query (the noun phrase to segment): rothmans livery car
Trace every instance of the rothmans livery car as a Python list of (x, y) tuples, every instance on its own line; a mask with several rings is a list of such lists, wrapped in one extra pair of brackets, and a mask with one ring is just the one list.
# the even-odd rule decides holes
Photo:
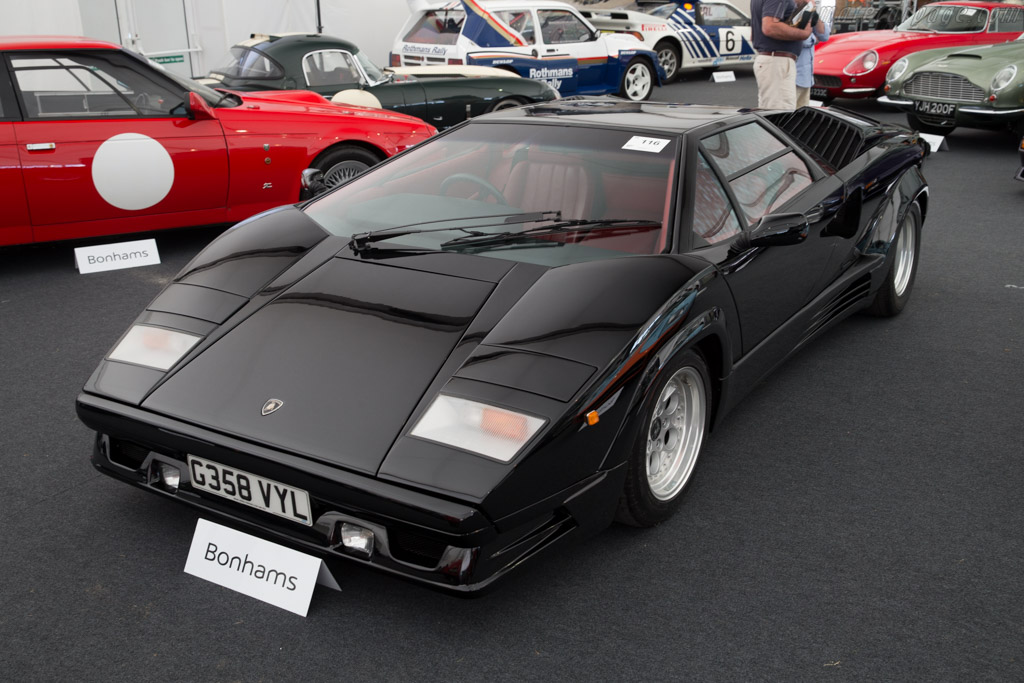
[(462, 63), (502, 68), (532, 79), (546, 81), (563, 96), (616, 94), (634, 101), (649, 99), (652, 89), (665, 78), (656, 53), (633, 36), (601, 33), (584, 19), (576, 8), (564, 3), (539, 0), (497, 0), (485, 3), (478, 0), (463, 0), (430, 6), (413, 14), (398, 34), (390, 58), (392, 66), (406, 66)]
[(750, 17), (728, 2), (707, 1), (698, 3), (685, 2), (681, 3), (670, 2), (645, 12), (625, 9), (582, 9), (581, 14), (600, 30), (634, 35), (648, 46), (652, 46), (665, 73), (665, 82), (672, 82), (682, 70), (701, 68), (712, 70), (722, 66), (752, 63), (755, 53), (751, 40)]

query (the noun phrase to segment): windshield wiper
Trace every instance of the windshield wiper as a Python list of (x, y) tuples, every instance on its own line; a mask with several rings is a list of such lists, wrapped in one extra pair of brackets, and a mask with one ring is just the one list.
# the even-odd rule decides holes
[[(625, 234), (658, 230), (662, 227), (660, 222), (643, 219), (575, 219), (521, 231), (509, 231), (498, 233), (471, 234), (449, 240), (440, 245), (440, 249), (461, 250), (472, 250), (489, 247), (494, 245), (511, 244), (522, 241), (529, 241), (541, 236), (571, 232), (607, 232)], [(561, 245), (563, 243), (551, 243), (547, 246)]]
[[(540, 212), (525, 212), (505, 213), (479, 216), (453, 217), (419, 222), (372, 231), (354, 234), (351, 239), (350, 244), (354, 252), (359, 253), (371, 249), (371, 244), (377, 242), (409, 235), (448, 231), (459, 231), (466, 232), (468, 237), (485, 236), (492, 234), (471, 229), (499, 225), (508, 225), (561, 219), (561, 211), (542, 211)], [(450, 227), (423, 229), (418, 226), (465, 221), (474, 221), (504, 218), (502, 221), (476, 224), (470, 227)]]

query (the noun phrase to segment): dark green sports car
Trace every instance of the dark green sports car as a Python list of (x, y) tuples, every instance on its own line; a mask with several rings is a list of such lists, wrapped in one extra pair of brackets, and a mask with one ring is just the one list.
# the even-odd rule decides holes
[(490, 68), (458, 65), (395, 69), (381, 69), (352, 43), (338, 38), (318, 34), (264, 35), (255, 33), (252, 38), (232, 47), (225, 64), (208, 74), (204, 82), (226, 89), (242, 91), (292, 89), (312, 90), (338, 103), (378, 107), (418, 117), (440, 129), (447, 128), (470, 117), (499, 109), (558, 99), (558, 92), (548, 84)]
[(922, 132), (946, 136), (958, 126), (997, 130), (1010, 130), (1024, 136), (1024, 34), (1015, 40), (1000, 44), (927, 50), (907, 55), (893, 64), (886, 77), (885, 95), (879, 102), (896, 106), (906, 111), (909, 125)]

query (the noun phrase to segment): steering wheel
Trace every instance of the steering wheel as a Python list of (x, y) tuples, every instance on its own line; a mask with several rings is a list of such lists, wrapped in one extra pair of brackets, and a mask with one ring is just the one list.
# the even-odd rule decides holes
[(499, 204), (508, 205), (507, 200), (501, 191), (491, 183), (485, 179), (475, 175), (467, 173), (456, 173), (446, 178), (441, 184), (439, 190), (442, 195), (448, 195), (447, 190), (457, 183), (462, 181), (473, 183), (480, 187), (483, 192), (479, 199), (481, 199), (489, 195), (494, 197)]

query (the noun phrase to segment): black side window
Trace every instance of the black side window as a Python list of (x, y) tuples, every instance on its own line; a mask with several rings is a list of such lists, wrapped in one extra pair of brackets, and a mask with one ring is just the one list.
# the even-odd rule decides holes
[(696, 174), (696, 186), (694, 198), (693, 241), (695, 247), (710, 245), (729, 239), (741, 231), (741, 226), (726, 192), (711, 167), (705, 159), (703, 154), (698, 154)]
[(813, 178), (804, 161), (777, 138), (755, 122), (730, 129), (702, 140), (702, 147), (726, 177), (745, 214), (749, 225), (756, 223), (761, 217), (797, 194), (813, 182)]

